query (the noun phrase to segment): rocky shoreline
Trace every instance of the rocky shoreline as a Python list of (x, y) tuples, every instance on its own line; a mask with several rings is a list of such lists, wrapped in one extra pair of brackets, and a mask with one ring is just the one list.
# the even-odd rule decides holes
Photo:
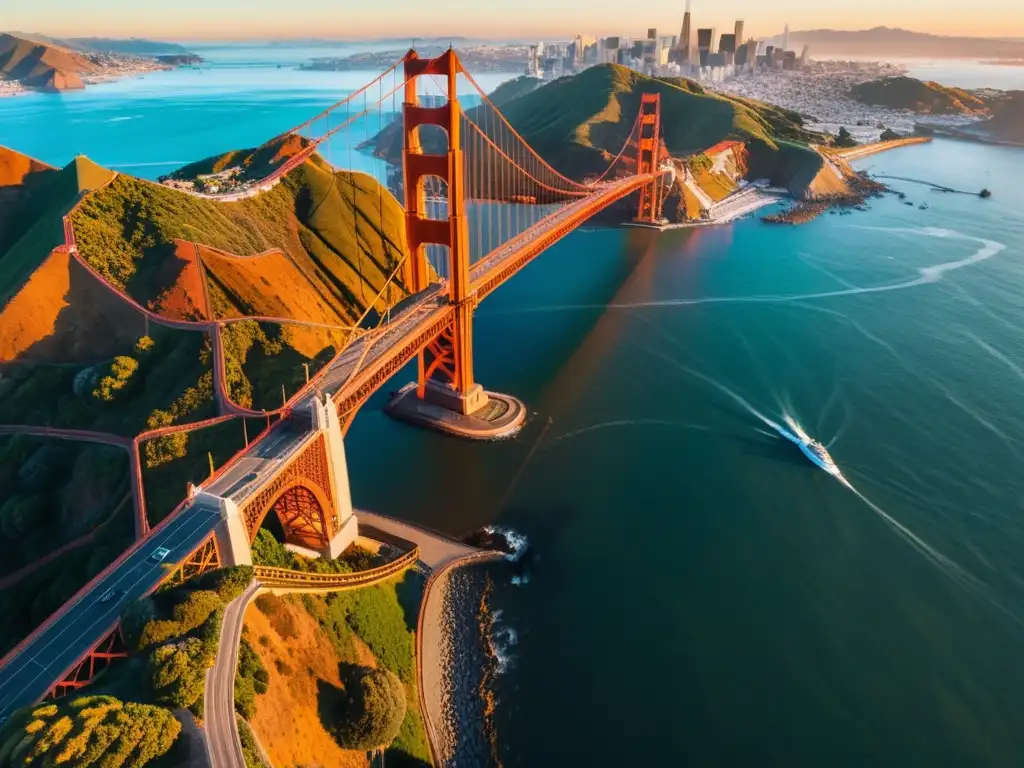
[(490, 631), (492, 624), (489, 604), (493, 583), (487, 567), (454, 568), (439, 576), (433, 588), (439, 590), (441, 616), (438, 658), (442, 672), (440, 690), (424, 692), (438, 699), (441, 722), (435, 724), (438, 728), (436, 745), (442, 768), (464, 766), (499, 766), (493, 720), (495, 702), (492, 685), (499, 664), (491, 652)]
[(889, 191), (888, 187), (862, 174), (854, 174), (845, 178), (851, 189), (850, 193), (821, 195), (799, 201), (785, 210), (775, 214), (763, 216), (761, 220), (767, 223), (796, 225), (811, 221), (827, 211), (842, 209), (840, 213), (846, 213), (850, 209), (864, 210), (864, 205), (870, 198), (879, 197)]

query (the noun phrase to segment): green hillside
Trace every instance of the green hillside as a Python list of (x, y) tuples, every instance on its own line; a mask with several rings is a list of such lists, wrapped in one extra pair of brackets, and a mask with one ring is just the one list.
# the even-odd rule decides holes
[(532, 92), (543, 85), (543, 80), (530, 76), (524, 75), (500, 84), (488, 97), (493, 104), (500, 107), (515, 99)]
[(927, 82), (904, 76), (883, 78), (852, 86), (852, 96), (862, 103), (895, 109), (909, 110), (918, 114), (968, 114), (981, 113), (987, 111), (987, 105), (984, 100), (962, 89), (943, 86), (935, 82)]
[[(272, 189), (257, 196), (229, 203), (199, 198), (171, 188), (123, 175), (89, 199), (73, 215), (76, 235), (82, 256), (113, 284), (124, 289), (137, 300), (147, 302), (167, 287), (160, 280), (163, 263), (173, 255), (175, 239), (192, 241), (244, 257), (279, 247), (331, 293), (325, 297), (335, 309), (340, 323), (355, 321), (367, 308), (385, 309), (384, 301), (372, 302), (405, 253), (404, 216), (400, 204), (365, 173), (334, 172), (316, 157), (302, 164)], [(243, 311), (258, 298), (235, 295), (229, 298)], [(253, 293), (278, 291), (279, 285), (251, 285)], [(406, 295), (399, 283), (391, 298), (396, 302)]]
[[(707, 93), (698, 83), (682, 78), (651, 78), (621, 66), (608, 64), (589, 68), (574, 76), (562, 78), (506, 102), (501, 111), (511, 124), (544, 159), (565, 175), (579, 179), (602, 172), (630, 135), (644, 93), (660, 93), (662, 130), (668, 152), (677, 157), (695, 154), (725, 139), (745, 140), (759, 157), (759, 169), (770, 168), (777, 149), (776, 139), (813, 143), (822, 137), (804, 129), (799, 114), (760, 102)], [(401, 130), (397, 122), (385, 129), (367, 145), (390, 162), (400, 162)], [(483, 120), (485, 106), (466, 111), (469, 118), (488, 130), (492, 120)], [(423, 131), (422, 140), (427, 151), (436, 151), (441, 146), (436, 136)], [(807, 149), (808, 161), (815, 154)]]
[(221, 173), (233, 167), (240, 168), (240, 179), (245, 180), (259, 180), (268, 176), (291, 157), (309, 146), (309, 141), (301, 136), (289, 134), (274, 139), (256, 148), (235, 150), (203, 159), (186, 165), (169, 175), (168, 178), (185, 181), (192, 181), (202, 175)]

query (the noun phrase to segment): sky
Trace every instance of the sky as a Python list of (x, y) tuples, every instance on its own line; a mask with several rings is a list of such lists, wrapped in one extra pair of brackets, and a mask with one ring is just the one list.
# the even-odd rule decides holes
[[(466, 36), (503, 40), (534, 37), (568, 38), (575, 34), (641, 36), (652, 26), (662, 34), (678, 34), (686, 0), (649, 0), (637, 3), (626, 0), (361, 0), (61, 0), (0, 0), (0, 22), (4, 29), (61, 36), (142, 36), (160, 39), (244, 39)], [(735, 18), (745, 19), (747, 33), (758, 38), (780, 33), (787, 22), (793, 30), (818, 28), (861, 29), (882, 25), (932, 33), (1024, 38), (1024, 0), (968, 0), (954, 5), (948, 0), (849, 0), (841, 3), (818, 0), (692, 0), (695, 26), (731, 27)]]

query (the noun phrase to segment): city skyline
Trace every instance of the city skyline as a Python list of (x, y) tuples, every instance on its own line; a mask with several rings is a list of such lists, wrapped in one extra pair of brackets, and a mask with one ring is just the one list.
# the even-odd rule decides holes
[[(687, 4), (681, 0), (659, 0), (644, 7), (641, 14), (627, 5), (569, 0), (554, 4), (544, 0), (502, 0), (484, 5), (467, 0), (440, 0), (432, 4), (390, 0), (385, 19), (376, 7), (347, 8), (342, 15), (336, 5), (325, 0), (308, 0), (303, 6), (309, 12), (299, 19), (289, 6), (269, 0), (187, 0), (142, 6), (132, 0), (94, 0), (86, 11), (78, 0), (48, 0), (44, 3), (5, 9), (5, 29), (62, 36), (142, 36), (167, 39), (192, 40), (328, 38), (350, 39), (444, 36), (468, 36), (478, 39), (510, 40), (537, 37), (571, 37), (574, 33), (643, 35), (648, 27), (678, 30)], [(929, 13), (932, 5), (924, 0), (904, 0), (894, 3), (883, 0), (865, 0), (850, 8), (828, 9), (807, 0), (781, 0), (768, 6), (755, 0), (735, 0), (725, 3), (698, 0), (692, 4), (693, 26), (732, 29), (736, 19), (744, 19), (748, 35), (767, 37), (779, 34), (787, 22), (794, 31), (823, 28), (856, 30), (880, 26), (898, 27), (932, 34), (1024, 38), (1024, 5), (1008, 0), (978, 0), (962, 18)]]

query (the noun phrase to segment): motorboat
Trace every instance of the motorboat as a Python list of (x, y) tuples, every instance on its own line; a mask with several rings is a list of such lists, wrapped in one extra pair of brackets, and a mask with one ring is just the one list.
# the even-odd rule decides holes
[(818, 441), (811, 439), (796, 422), (788, 418), (786, 420), (789, 430), (779, 430), (782, 434), (796, 444), (804, 455), (813, 463), (831, 475), (842, 478), (841, 472), (824, 445)]

